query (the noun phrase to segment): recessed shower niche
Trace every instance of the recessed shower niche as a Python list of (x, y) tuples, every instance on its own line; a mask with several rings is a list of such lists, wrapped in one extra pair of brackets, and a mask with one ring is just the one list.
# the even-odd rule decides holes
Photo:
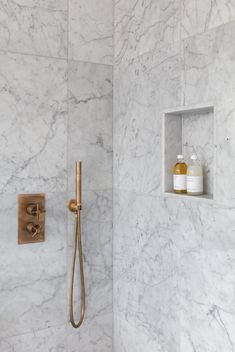
[(196, 153), (203, 167), (204, 183), (203, 181), (204, 194), (200, 196), (191, 196), (197, 198), (213, 199), (215, 194), (214, 190), (215, 186), (215, 155), (216, 151), (215, 146), (215, 127), (214, 107), (210, 105), (206, 106), (203, 106), (191, 108), (182, 108), (166, 111), (163, 116), (163, 192), (170, 194), (174, 193), (173, 190), (173, 178), (172, 171), (176, 160), (177, 154), (183, 154), (187, 164), (189, 164), (191, 155)]

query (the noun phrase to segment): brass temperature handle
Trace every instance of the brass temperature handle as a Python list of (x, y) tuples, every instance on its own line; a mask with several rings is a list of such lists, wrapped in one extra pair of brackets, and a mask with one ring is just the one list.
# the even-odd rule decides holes
[(28, 223), (26, 227), (28, 233), (30, 233), (32, 237), (33, 238), (39, 234), (40, 234), (40, 233), (42, 230), (42, 226), (39, 224), (32, 223)]
[(36, 216), (37, 218), (38, 221), (40, 217), (40, 214), (47, 212), (44, 210), (40, 209), (40, 204), (38, 203), (32, 203), (27, 205), (26, 211), (29, 215)]

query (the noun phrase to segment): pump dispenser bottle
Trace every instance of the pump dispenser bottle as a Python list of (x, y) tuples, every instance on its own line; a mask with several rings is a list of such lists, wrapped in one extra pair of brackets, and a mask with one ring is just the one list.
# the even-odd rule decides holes
[(178, 194), (186, 193), (186, 179), (187, 169), (187, 165), (184, 161), (183, 155), (177, 155), (177, 161), (174, 167), (173, 174), (173, 188), (175, 193), (180, 193)]
[(196, 155), (192, 155), (190, 159), (191, 159), (190, 165), (188, 166), (187, 173), (187, 193), (191, 195), (202, 195), (203, 193), (203, 172), (201, 164)]

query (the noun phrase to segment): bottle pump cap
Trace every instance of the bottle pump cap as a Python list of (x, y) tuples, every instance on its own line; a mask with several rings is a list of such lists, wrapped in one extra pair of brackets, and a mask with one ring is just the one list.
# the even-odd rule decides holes
[(191, 160), (197, 160), (197, 155), (193, 154), (192, 156), (191, 154)]

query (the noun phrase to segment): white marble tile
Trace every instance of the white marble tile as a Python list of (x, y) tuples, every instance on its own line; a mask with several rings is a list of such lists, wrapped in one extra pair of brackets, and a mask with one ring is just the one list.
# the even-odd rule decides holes
[[(110, 305), (111, 298), (110, 294), (112, 285), (112, 223), (103, 223), (88, 221), (90, 222), (83, 222), (82, 227), (82, 240), (83, 246), (84, 266), (84, 270), (87, 283), (87, 295), (89, 302), (94, 298), (95, 300), (95, 290), (103, 289), (103, 290), (107, 289), (107, 296), (105, 300), (107, 305)], [(69, 224), (68, 239), (68, 267), (70, 272), (73, 245), (74, 231)], [(92, 307), (98, 310), (93, 301), (90, 306)], [(88, 315), (93, 313), (88, 310)], [(100, 300), (98, 296), (96, 300)]]
[[(234, 342), (233, 334), (235, 321), (234, 288), (233, 268), (235, 263), (235, 243), (234, 239), (235, 227), (234, 208), (215, 206), (211, 203), (206, 204), (195, 202), (181, 197), (165, 199), (125, 192), (116, 191), (114, 201), (114, 342), (117, 350), (126, 351), (130, 350), (136, 335), (140, 336), (139, 342), (140, 350), (146, 345), (146, 350), (195, 351), (220, 351), (224, 342), (224, 350), (229, 352)], [(215, 330), (217, 337), (213, 338)]]
[(84, 324), (82, 326), (79, 330), (72, 330), (69, 326), (68, 337), (68, 345), (67, 352), (76, 352), (80, 349), (87, 352), (108, 352), (112, 351), (112, 326), (110, 323), (110, 318), (112, 318), (112, 313), (108, 311), (107, 315), (104, 310), (96, 316), (89, 320), (85, 320)]
[(235, 341), (234, 335), (235, 323), (234, 284), (235, 250), (214, 250), (210, 248), (209, 250), (193, 250), (185, 254), (182, 258), (182, 281), (181, 320), (181, 346), (182, 350), (193, 351), (207, 351), (211, 352), (228, 351), (232, 351)]
[[(82, 236), (85, 280), (86, 292), (86, 310), (84, 323), (79, 331), (76, 331), (68, 325), (68, 352), (76, 351), (77, 345), (89, 351), (110, 351), (112, 342), (112, 250), (112, 221), (106, 222), (99, 222), (99, 220), (94, 221), (88, 217), (82, 217)], [(68, 244), (69, 244), (67, 256), (68, 260), (68, 288), (70, 284), (70, 276), (74, 231), (73, 217), (69, 215), (68, 238)], [(79, 264), (77, 260), (76, 267), (77, 274), (75, 277), (75, 287), (79, 287), (75, 290), (74, 299), (75, 315), (77, 319), (80, 305), (80, 299)]]
[(231, 43), (234, 37), (235, 23), (232, 22), (211, 31), (186, 40), (184, 48), (185, 69), (184, 94), (186, 104), (196, 104), (210, 101), (214, 102), (215, 108), (216, 127), (217, 149), (216, 186), (216, 197), (218, 202), (221, 203), (234, 205), (235, 195), (233, 191), (234, 187), (234, 174), (233, 151), (235, 147), (235, 141), (231, 133), (233, 126), (234, 99), (235, 85), (235, 73), (234, 69), (235, 51), (234, 47)]
[(180, 104), (181, 94), (180, 84), (181, 80), (181, 71), (180, 48), (178, 44), (176, 44), (159, 49), (135, 59), (127, 63), (122, 63), (114, 70), (115, 89), (114, 94), (115, 98), (114, 103), (114, 180), (115, 188), (119, 188), (143, 193), (154, 194), (159, 193), (161, 186), (161, 135), (162, 115), (163, 109), (179, 105)]
[(189, 38), (184, 41), (184, 65), (185, 75), (183, 85), (184, 83), (184, 103), (187, 105), (201, 104), (208, 101), (213, 102), (217, 105), (224, 99), (234, 94), (234, 65), (235, 49), (232, 44), (234, 36), (235, 24), (233, 21), (232, 23), (228, 24), (202, 34)]
[[(156, 49), (153, 56), (143, 53), (163, 44), (165, 51), (167, 41), (157, 42), (154, 29), (143, 31), (144, 25), (142, 18), (137, 29), (133, 27), (140, 12), (152, 25), (148, 12), (154, 4), (145, 2), (130, 2), (118, 1), (116, 5), (117, 13), (116, 34), (116, 63), (114, 69), (115, 104), (114, 109), (114, 311), (114, 350), (119, 352), (142, 351), (172, 351), (203, 352), (232, 351), (234, 347), (235, 310), (234, 301), (235, 229), (234, 204), (234, 143), (233, 139), (234, 121), (234, 49), (233, 42), (235, 27), (233, 22), (219, 26), (233, 20), (234, 5), (230, 2), (197, 2), (191, 12), (192, 1), (183, 1), (183, 24), (188, 10), (183, 38), (210, 28), (220, 26), (197, 36), (184, 39), (182, 46), (183, 68), (180, 59), (180, 49), (177, 61), (173, 52), (178, 44), (170, 45), (167, 53)], [(160, 143), (155, 143), (157, 159), (150, 157), (154, 147), (152, 135), (158, 128), (155, 118), (163, 110), (182, 104), (187, 106), (209, 104), (215, 105), (216, 130), (212, 131), (212, 116), (208, 116), (207, 123), (201, 121), (205, 116), (196, 117), (193, 123), (184, 124), (184, 142), (196, 144), (201, 148), (205, 141), (212, 143), (213, 132), (217, 135), (216, 197), (217, 203), (178, 197), (168, 198), (152, 191), (153, 179), (156, 184), (161, 174), (154, 174), (154, 167), (161, 160)], [(199, 139), (192, 135), (192, 129), (202, 129)], [(204, 150), (203, 158), (212, 163), (211, 150), (206, 155)], [(138, 33), (144, 34), (136, 40)], [(216, 203), (232, 205), (227, 207)]]
[(2, 340), (0, 340), (0, 348), (2, 352), (33, 352), (31, 351), (40, 352), (67, 352), (66, 345), (66, 330), (65, 326), (59, 326), (57, 327), (53, 327), (43, 330), (41, 330), (21, 335), (17, 336), (10, 337)]
[(181, 5), (182, 10), (181, 16), (182, 38), (194, 35), (198, 33), (206, 32), (208, 30), (214, 27), (222, 25), (234, 20), (235, 20), (235, 4), (233, 0), (222, 0), (218, 1), (204, 0), (182, 0)]
[(46, 201), (46, 215), (45, 242), (41, 243), (22, 245), (17, 245), (17, 195), (1, 195), (0, 201), (1, 205), (0, 219), (1, 225), (1, 241), (0, 290), (0, 299), (1, 303), (0, 312), (0, 339), (21, 334), (27, 333), (63, 323), (66, 321), (66, 209), (65, 194), (47, 194)]
[[(157, 217), (152, 219), (152, 226), (141, 229), (141, 220), (139, 215), (139, 221), (134, 228), (126, 226), (125, 233), (122, 234), (120, 225), (120, 232), (114, 232), (114, 327), (114, 346), (117, 351), (134, 351), (134, 345), (137, 351), (179, 351), (179, 299), (178, 295), (179, 289), (178, 284), (179, 250), (177, 247), (177, 241), (172, 237), (172, 232), (163, 227), (159, 227)], [(138, 336), (138, 345), (135, 345), (136, 336)], [(150, 219), (146, 217), (146, 225)]]
[(55, 2), (42, 0), (33, 1), (31, 0), (23, 0), (11, 1), (1, 0), (0, 5), (0, 49), (10, 51), (30, 54), (57, 57), (66, 57), (67, 53), (67, 4), (66, 0), (60, 0)]
[(234, 284), (235, 247), (234, 234), (235, 233), (234, 208), (205, 205), (195, 203), (188, 201), (183, 201), (177, 211), (177, 220), (179, 224), (177, 234), (179, 241), (178, 246), (180, 250), (180, 310), (181, 350), (194, 351), (230, 351), (234, 343), (234, 338), (233, 333), (235, 325)]
[(0, 192), (37, 192), (43, 190), (44, 192), (65, 191), (66, 187), (66, 146), (67, 138), (66, 134), (67, 118), (66, 96), (67, 92), (66, 87), (66, 61), (52, 59), (0, 53), (0, 91), (1, 109), (0, 113), (1, 125), (1, 139), (0, 143), (1, 155), (0, 166), (1, 170), (0, 181)]
[[(81, 216), (82, 222), (88, 223), (89, 221), (94, 222), (112, 222), (112, 190), (111, 190), (91, 191), (82, 191), (82, 211)], [(69, 199), (75, 198), (75, 193), (70, 193)], [(69, 212), (70, 217), (73, 215)]]
[(110, 0), (95, 1), (97, 0), (69, 0), (69, 58), (84, 61), (106, 64), (112, 64), (113, 38), (113, 2)]
[[(112, 342), (112, 223), (101, 223), (88, 221), (87, 224), (83, 222), (82, 231), (85, 282), (86, 288), (86, 310), (84, 322), (79, 331), (75, 330), (70, 326), (68, 326), (68, 352), (76, 352), (77, 346), (87, 351), (108, 352), (111, 350)], [(75, 304), (74, 307), (76, 319), (79, 315), (80, 297), (79, 290), (75, 290), (74, 300)], [(70, 243), (68, 254), (68, 267), (71, 268), (71, 261), (72, 247)], [(75, 279), (75, 287), (80, 287), (79, 279)], [(71, 230), (68, 236), (72, 236)], [(78, 265), (76, 271), (79, 273)], [(69, 237), (69, 243), (72, 241)]]
[(158, 1), (150, 0), (146, 0), (142, 1), (138, 0), (132, 0), (128, 1), (124, 0), (119, 0), (115, 2), (115, 37), (115, 61), (119, 62), (122, 60), (133, 58), (157, 48), (157, 47), (180, 40), (180, 0), (162, 0)]
[(235, 154), (235, 138), (234, 134), (235, 128), (235, 110), (234, 95), (231, 94), (226, 98), (221, 103), (217, 111), (218, 115), (217, 122), (217, 195), (218, 201), (224, 204), (235, 206), (235, 180), (234, 176), (235, 172), (234, 158)]
[(99, 190), (112, 188), (112, 69), (108, 66), (77, 62), (70, 62), (69, 67), (69, 113), (68, 162), (69, 178), (68, 187), (70, 191), (74, 189), (75, 181), (75, 164), (76, 160), (83, 160), (83, 165), (82, 173), (83, 175), (83, 189), (88, 190)]

